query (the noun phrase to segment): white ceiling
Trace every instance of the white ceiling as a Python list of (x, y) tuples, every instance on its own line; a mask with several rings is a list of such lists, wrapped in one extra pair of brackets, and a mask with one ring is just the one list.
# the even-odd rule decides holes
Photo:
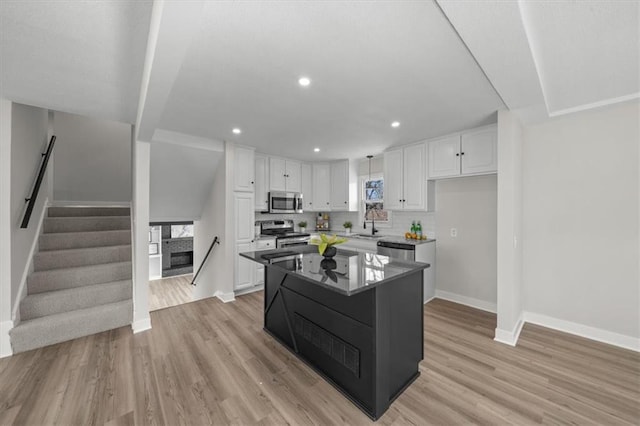
[[(639, 91), (639, 2), (633, 1), (419, 1), (225, 1), (155, 2), (154, 25), (150, 26), (152, 11), (151, 1), (66, 1), (0, 1), (0, 96), (18, 102), (93, 117), (135, 123), (137, 111), (147, 141), (159, 130), (217, 141), (230, 140), (257, 147), (259, 151), (302, 159), (362, 158), (391, 146), (432, 137), (494, 121), (497, 108), (522, 109), (539, 106), (546, 117), (636, 97)], [(296, 80), (303, 74), (313, 79), (310, 87), (301, 89)], [(403, 123), (397, 130), (389, 126), (394, 119)], [(230, 131), (239, 126), (244, 132), (237, 137)], [(146, 100), (138, 112), (138, 98)], [(318, 155), (311, 152), (315, 146), (322, 148)], [(147, 75), (142, 72), (146, 60)]]
[(538, 71), (549, 113), (555, 115), (580, 109), (584, 106), (618, 98), (637, 97), (640, 91), (640, 3), (636, 1), (619, 1), (547, 2), (519, 1), (520, 9)]
[(0, 5), (0, 96), (14, 101), (60, 111), (80, 114), (104, 119), (135, 123), (152, 1), (23, 1), (1, 0)]
[[(367, 154), (376, 154), (391, 145), (411, 142), (495, 121), (494, 112), (504, 105), (438, 7), (432, 2), (247, 2), (207, 2), (200, 24), (169, 97), (161, 121), (164, 128), (209, 138), (233, 140), (256, 147), (259, 151), (302, 159), (364, 158)], [(302, 74), (312, 79), (311, 87), (301, 88), (296, 81)], [(231, 133), (232, 127), (240, 127), (243, 133), (236, 137)], [(392, 120), (399, 120), (402, 124), (397, 130), (390, 127)], [(321, 147), (321, 153), (313, 154), (313, 147)]]

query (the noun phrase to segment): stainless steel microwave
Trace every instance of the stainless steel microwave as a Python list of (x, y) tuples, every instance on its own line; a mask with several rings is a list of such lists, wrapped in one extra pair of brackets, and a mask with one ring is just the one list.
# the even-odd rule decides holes
[(269, 213), (303, 213), (303, 196), (301, 193), (291, 192), (271, 191), (273, 192), (269, 192)]

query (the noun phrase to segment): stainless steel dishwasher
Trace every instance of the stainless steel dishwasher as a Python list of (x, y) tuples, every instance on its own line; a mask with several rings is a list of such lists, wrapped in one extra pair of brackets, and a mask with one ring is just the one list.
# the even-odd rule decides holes
[(424, 297), (423, 302), (426, 303), (435, 297), (435, 253), (436, 247), (435, 240), (429, 240), (425, 242), (419, 243), (381, 240), (377, 242), (377, 254), (388, 256), (395, 259), (423, 262), (430, 264), (430, 268), (425, 269), (423, 277), (424, 283)]

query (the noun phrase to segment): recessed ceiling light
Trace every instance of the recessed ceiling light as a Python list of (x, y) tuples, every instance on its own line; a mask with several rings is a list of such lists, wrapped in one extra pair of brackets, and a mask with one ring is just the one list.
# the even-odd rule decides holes
[(301, 77), (298, 81), (301, 86), (306, 87), (310, 85), (311, 81), (308, 77)]
[(320, 152), (320, 148), (314, 148), (314, 152), (317, 152), (315, 153)]
[(232, 132), (237, 135), (242, 133), (241, 129), (239, 128), (233, 128)]
[(400, 126), (400, 122), (396, 121), (395, 121), (391, 123), (391, 127), (396, 128)]

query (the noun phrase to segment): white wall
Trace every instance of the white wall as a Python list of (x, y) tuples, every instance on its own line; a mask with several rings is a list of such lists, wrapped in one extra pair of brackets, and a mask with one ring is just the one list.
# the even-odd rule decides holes
[(234, 275), (234, 263), (233, 254), (235, 242), (234, 227), (229, 226), (229, 222), (233, 223), (229, 210), (233, 210), (233, 203), (228, 201), (228, 193), (233, 194), (231, 176), (233, 160), (231, 150), (227, 144), (224, 161), (221, 161), (216, 170), (210, 193), (199, 220), (194, 222), (194, 269), (199, 267), (215, 236), (219, 237), (221, 244), (215, 247), (197, 279), (194, 291), (194, 299), (197, 300), (218, 295), (223, 300), (233, 299)]
[(499, 167), (497, 179), (497, 193), (498, 203), (497, 218), (498, 222), (497, 239), (497, 324), (495, 334), (496, 340), (509, 344), (515, 345), (523, 323), (522, 246), (522, 127), (517, 117), (512, 112), (504, 110), (498, 112), (498, 161)]
[(167, 143), (153, 142), (151, 146), (150, 216), (150, 222), (195, 220), (199, 219), (210, 193), (215, 171), (224, 156), (224, 152), (208, 149), (202, 149)]
[[(150, 329), (151, 325), (149, 310), (149, 291), (148, 287), (149, 275), (149, 257), (148, 246), (149, 224), (149, 199), (150, 157), (150, 142), (137, 141), (131, 144), (133, 148), (133, 161), (131, 165), (134, 177), (132, 189), (133, 197), (132, 209), (133, 225), (133, 301), (134, 307), (132, 329), (136, 333)], [(134, 137), (134, 132), (130, 132), (130, 137)]]
[(54, 130), (57, 137), (54, 167), (54, 197), (55, 201), (100, 202), (130, 202), (132, 197), (131, 189), (132, 183), (131, 160), (131, 124), (95, 119), (67, 113), (54, 112)]
[[(436, 232), (437, 236), (436, 271), (436, 296), (450, 299), (495, 312), (496, 307), (497, 269), (497, 175), (487, 175), (439, 180), (436, 184)], [(457, 228), (457, 237), (451, 237), (450, 228)]]
[(11, 231), (12, 227), (11, 218), (11, 130), (12, 102), (6, 99), (0, 99), (0, 357), (10, 356), (12, 352), (8, 331), (14, 326), (11, 319), (12, 304), (11, 297)]
[(524, 132), (523, 163), (523, 271), (525, 311), (633, 338), (640, 338), (640, 316), (638, 227), (639, 209), (638, 158), (640, 107), (637, 101), (588, 112), (578, 113), (526, 128)]

